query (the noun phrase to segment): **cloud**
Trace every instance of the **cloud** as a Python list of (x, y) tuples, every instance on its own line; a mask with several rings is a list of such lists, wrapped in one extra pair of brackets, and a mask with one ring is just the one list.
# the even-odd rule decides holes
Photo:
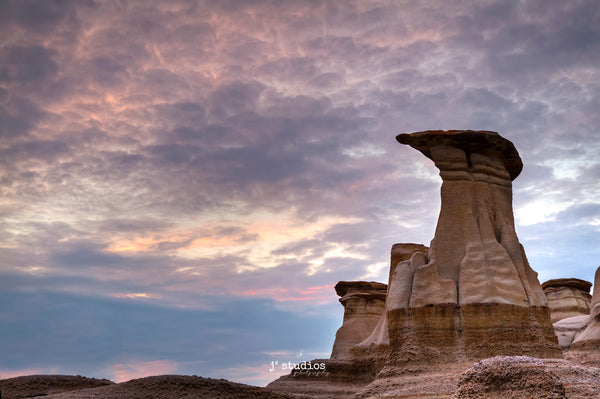
[[(7, 1), (0, 4), (0, 33), (4, 39), (0, 52), (0, 259), (1, 287), (26, 303), (31, 316), (23, 325), (15, 312), (8, 342), (18, 341), (17, 329), (34, 328), (30, 338), (61, 348), (77, 338), (32, 309), (40, 303), (71, 309), (83, 298), (89, 312), (73, 309), (77, 315), (98, 314), (98, 319), (82, 319), (102, 326), (90, 354), (117, 345), (93, 372), (129, 362), (174, 362), (177, 372), (213, 372), (176, 349), (151, 351), (156, 342), (194, 343), (192, 337), (209, 336), (213, 354), (193, 353), (197, 358), (222, 359), (220, 370), (233, 369), (227, 340), (248, 339), (230, 350), (272, 349), (244, 334), (263, 323), (265, 342), (274, 338), (265, 331), (294, 331), (290, 339), (306, 345), (331, 344), (332, 320), (340, 320), (341, 310), (331, 286), (338, 281), (367, 278), (385, 282), (390, 248), (396, 242), (428, 243), (433, 237), (439, 206), (440, 177), (431, 160), (393, 140), (396, 133), (432, 129), (494, 129), (515, 143), (526, 166), (514, 185), (514, 205), (519, 236), (539, 276), (564, 277), (564, 264), (573, 264), (572, 273), (589, 280), (597, 256), (598, 156), (599, 94), (597, 5), (592, 1), (561, 3), (510, 1), (479, 2), (466, 0), (441, 6), (423, 2), (251, 2), (149, 3)], [(312, 337), (296, 317), (320, 315), (330, 320)], [(179, 326), (190, 332), (180, 335), (139, 315), (159, 310), (166, 326)], [(261, 358), (237, 366), (260, 379)], [(35, 359), (31, 356), (13, 364), (16, 369), (29, 369)], [(34, 335), (50, 326), (55, 329), (49, 339)], [(263, 305), (269, 310), (263, 317), (252, 312)], [(134, 334), (147, 331), (147, 339), (135, 341)], [(64, 359), (74, 367), (83, 367), (79, 360)], [(204, 324), (185, 324), (194, 316)], [(278, 341), (282, 349), (297, 345)]]
[[(151, 375), (170, 373), (222, 377), (221, 370), (235, 368), (244, 369), (263, 366), (273, 357), (264, 353), (281, 350), (316, 353), (330, 350), (334, 332), (341, 324), (341, 316), (334, 319), (322, 314), (307, 315), (278, 310), (271, 301), (250, 299), (230, 300), (213, 304), (217, 307), (212, 310), (175, 309), (130, 298), (116, 299), (89, 296), (39, 293), (20, 294), (3, 289), (1, 311), (3, 326), (0, 343), (3, 355), (0, 365), (4, 377), (18, 371), (82, 374), (121, 381)], [(238, 381), (254, 377), (238, 374), (231, 377)], [(309, 336), (305, 332), (306, 327), (312, 328)], [(212, 297), (206, 295), (205, 300), (212, 301)]]
[(114, 376), (112, 380), (118, 383), (149, 376), (172, 374), (178, 367), (177, 363), (169, 360), (156, 360), (152, 361), (129, 361), (126, 363), (120, 363), (110, 366), (110, 369)]
[(0, 375), (1, 379), (7, 379), (16, 377), (32, 375), (40, 374), (43, 372), (39, 369), (7, 369), (6, 371), (4, 370), (0, 370)]
[(56, 55), (56, 51), (52, 51), (40, 46), (32, 46), (28, 47), (18, 46), (9, 46), (3, 48), (0, 54), (0, 62), (4, 65), (0, 71), (0, 82), (10, 82), (15, 81), (21, 84), (36, 83), (48, 79), (58, 71), (58, 65), (52, 60)]

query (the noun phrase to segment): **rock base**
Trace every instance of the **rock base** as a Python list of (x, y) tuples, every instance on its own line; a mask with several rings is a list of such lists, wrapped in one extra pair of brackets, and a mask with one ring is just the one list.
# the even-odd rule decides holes
[(496, 398), (501, 399), (534, 398), (540, 399), (587, 398), (593, 398), (598, 397), (600, 390), (600, 370), (586, 367), (560, 359), (547, 359), (543, 360), (522, 356), (514, 357), (496, 357), (478, 362), (463, 373), (458, 384), (455, 399)]
[(600, 368), (600, 340), (587, 340), (589, 341), (584, 341), (572, 343), (568, 350), (564, 354), (564, 358), (571, 361), (587, 366)]
[(523, 307), (514, 305), (492, 303), (488, 304), (454, 305), (433, 305), (417, 308), (390, 310), (387, 315), (390, 326), (390, 345), (392, 353), (389, 360), (390, 365), (399, 365), (418, 362), (439, 363), (474, 361), (500, 355), (509, 356), (525, 355), (543, 358), (562, 358), (562, 353), (550, 321), (550, 315), (548, 307)]

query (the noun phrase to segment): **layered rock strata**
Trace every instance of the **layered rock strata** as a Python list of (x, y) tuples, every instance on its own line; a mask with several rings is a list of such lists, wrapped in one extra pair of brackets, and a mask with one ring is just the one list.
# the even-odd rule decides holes
[(556, 279), (547, 281), (541, 284), (547, 299), (551, 314), (552, 323), (571, 317), (589, 315), (591, 300), (590, 289), (593, 284), (587, 281), (574, 278), (566, 278), (562, 279)]
[(581, 332), (576, 334), (573, 341), (565, 355), (566, 358), (586, 365), (590, 365), (596, 367), (600, 367), (600, 268), (598, 268), (595, 273), (593, 293), (592, 296), (590, 313), (586, 328)]
[(361, 342), (370, 335), (378, 323), (385, 309), (385, 304), (387, 285), (376, 282), (355, 281), (351, 282), (339, 281), (335, 287), (336, 293), (341, 297), (340, 301), (344, 308), (343, 324), (336, 333), (336, 337), (331, 355), (331, 359), (336, 359), (345, 357), (351, 347)]
[[(378, 303), (382, 298), (385, 302), (389, 287), (380, 283), (358, 282), (341, 282), (336, 285), (336, 291), (344, 307), (344, 322), (336, 334), (333, 351), (330, 359), (313, 359), (311, 363), (325, 363), (325, 372), (310, 375), (303, 373), (293, 373), (281, 377), (267, 386), (270, 390), (289, 393), (303, 397), (347, 398), (374, 380), (377, 374), (384, 366), (389, 358), (389, 341), (387, 318), (385, 311), (385, 303)], [(409, 259), (417, 252), (426, 253), (428, 248), (420, 244), (400, 243), (392, 246), (390, 257), (390, 277), (398, 264)], [(367, 338), (356, 344), (348, 346), (349, 342), (355, 341), (369, 329), (372, 330)], [(381, 311), (373, 330), (373, 314)], [(351, 332), (356, 327), (360, 332)]]
[[(355, 398), (392, 397), (452, 397), (456, 392), (462, 373), (476, 361), (497, 356), (530, 356), (538, 358), (561, 358), (562, 354), (552, 324), (547, 300), (535, 272), (531, 269), (515, 231), (512, 204), (512, 182), (522, 170), (522, 162), (513, 144), (496, 133), (487, 131), (427, 131), (397, 135), (398, 142), (410, 145), (435, 162), (442, 178), (441, 208), (435, 235), (429, 248), (413, 244), (393, 248), (384, 314), (368, 338), (351, 347), (343, 356), (327, 361), (328, 376), (305, 385), (313, 388), (312, 397), (327, 397), (326, 388), (332, 389), (345, 381), (354, 383)], [(269, 385), (273, 389), (285, 386), (287, 392), (302, 393), (296, 388), (290, 388), (291, 377), (286, 376)], [(562, 382), (542, 373), (539, 381), (546, 381), (561, 394)], [(522, 368), (526, 374), (538, 367), (527, 362)]]
[[(387, 313), (384, 312), (373, 332), (363, 341), (351, 349), (351, 354), (355, 357), (363, 357), (370, 353), (387, 353), (390, 341), (388, 327)], [(397, 243), (392, 246), (390, 257), (390, 270), (388, 278), (388, 282), (392, 281), (394, 275), (397, 267), (401, 263), (410, 260), (414, 254), (419, 253), (423, 256), (427, 253), (428, 247), (421, 244), (411, 243)], [(388, 284), (386, 295), (386, 308), (390, 290)], [(392, 291), (392, 296), (396, 294)]]
[(559, 345), (564, 349), (570, 347), (576, 337), (586, 329), (589, 321), (589, 315), (583, 315), (581, 316), (576, 316), (563, 319), (553, 323), (554, 329), (557, 336)]
[(504, 357), (500, 356), (480, 361), (461, 374), (454, 399), (496, 398), (542, 398), (546, 399), (555, 398), (559, 399), (568, 398), (597, 398), (600, 391), (600, 370), (586, 367), (561, 359), (538, 359), (524, 356)]
[(400, 143), (409, 145), (433, 160), (442, 177), (441, 208), (434, 238), (427, 253), (416, 253), (408, 260), (398, 264), (389, 283), (386, 313), (388, 320), (392, 363), (400, 364), (422, 360), (447, 362), (468, 359), (476, 360), (497, 355), (527, 355), (541, 357), (561, 356), (553, 330), (546, 298), (535, 273), (530, 267), (515, 231), (512, 204), (512, 180), (518, 176), (522, 168), (522, 162), (513, 144), (496, 133), (487, 131), (426, 131), (396, 136)]

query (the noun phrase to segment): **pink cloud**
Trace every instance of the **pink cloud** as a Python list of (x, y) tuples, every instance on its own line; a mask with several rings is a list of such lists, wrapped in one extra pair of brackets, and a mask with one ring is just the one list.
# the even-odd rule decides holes
[(13, 378), (15, 377), (33, 375), (40, 374), (44, 373), (44, 371), (40, 369), (22, 369), (20, 370), (0, 370), (0, 378), (3, 379)]
[(136, 360), (125, 363), (121, 363), (113, 365), (109, 368), (115, 377), (116, 382), (123, 382), (133, 379), (156, 375), (173, 374), (178, 367), (178, 363), (168, 360), (140, 361), (134, 361)]
[(234, 293), (235, 295), (245, 297), (264, 297), (273, 299), (279, 302), (284, 301), (308, 301), (325, 302), (333, 300), (335, 297), (335, 293), (333, 290), (334, 284), (327, 285), (304, 288), (302, 287), (294, 287), (286, 289), (278, 287), (268, 288), (258, 288)]

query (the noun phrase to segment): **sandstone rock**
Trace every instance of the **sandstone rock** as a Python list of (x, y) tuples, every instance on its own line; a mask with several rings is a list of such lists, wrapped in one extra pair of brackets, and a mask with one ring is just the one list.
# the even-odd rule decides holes
[(585, 315), (589, 314), (590, 310), (591, 296), (589, 292), (592, 285), (590, 282), (574, 278), (568, 278), (564, 279), (556, 279), (547, 281), (542, 284), (542, 287), (546, 296), (551, 313), (551, 318), (553, 323), (566, 318)]
[(575, 338), (574, 343), (586, 341), (600, 341), (600, 267), (596, 271), (594, 281), (594, 288), (590, 308), (590, 320), (585, 330)]
[(338, 329), (331, 356), (332, 359), (343, 358), (351, 347), (361, 342), (370, 335), (378, 323), (385, 309), (385, 302), (387, 285), (382, 283), (372, 282), (356, 281), (352, 282), (340, 281), (335, 287), (337, 294), (341, 297), (340, 301), (344, 307), (344, 312), (343, 325)]
[(401, 262), (407, 261), (412, 257), (414, 253), (418, 252), (426, 254), (428, 250), (427, 246), (421, 244), (411, 243), (397, 243), (392, 246), (391, 252), (390, 269), (388, 278), (388, 282), (390, 280), (394, 272), (397, 265)]
[[(362, 324), (361, 331), (367, 330), (369, 324), (373, 322), (370, 311), (365, 317), (365, 312), (368, 300), (386, 299), (385, 284), (364, 282), (341, 282), (336, 285), (336, 290), (345, 309), (344, 323), (337, 333), (331, 358), (323, 360), (311, 360), (312, 363), (324, 363), (326, 372), (318, 375), (291, 374), (283, 376), (269, 384), (267, 388), (274, 391), (290, 393), (299, 397), (324, 398), (347, 398), (375, 379), (377, 374), (389, 359), (389, 338), (385, 305), (380, 309), (382, 313), (378, 318), (376, 326), (368, 337), (361, 342), (350, 347), (348, 351), (344, 351), (347, 342), (356, 338), (355, 332), (346, 330)], [(419, 244), (403, 243), (393, 245), (390, 258), (390, 274), (396, 270), (396, 266), (411, 259), (414, 253), (418, 253), (424, 258), (428, 248)], [(344, 298), (348, 299), (355, 298), (351, 301), (346, 302)], [(369, 308), (374, 310), (374, 305)]]
[(480, 361), (464, 372), (459, 383), (456, 398), (467, 399), (485, 397), (522, 398), (526, 397), (535, 398), (554, 398), (558, 399), (565, 398), (565, 390), (556, 374), (546, 369), (544, 362), (538, 359), (522, 356), (514, 357), (496, 357)]
[(591, 307), (588, 324), (584, 330), (576, 335), (567, 352), (565, 352), (565, 358), (572, 360), (585, 365), (590, 365), (596, 367), (600, 367), (600, 268), (598, 268), (595, 273), (593, 293), (591, 303)]
[[(435, 235), (429, 248), (414, 244), (395, 245), (392, 249), (390, 271), (384, 314), (368, 338), (351, 347), (343, 356), (327, 360), (328, 375), (312, 381), (310, 397), (327, 397), (327, 390), (344, 381), (355, 383), (356, 398), (403, 397), (436, 398), (453, 397), (458, 387), (461, 374), (476, 361), (500, 355), (507, 356), (525, 355), (540, 358), (560, 358), (562, 354), (552, 325), (545, 295), (535, 273), (529, 265), (515, 231), (512, 207), (512, 181), (521, 171), (522, 163), (514, 145), (494, 132), (482, 131), (428, 131), (396, 136), (398, 141), (412, 146), (434, 161), (442, 176), (441, 208)], [(562, 378), (538, 367), (538, 360), (527, 360), (524, 364), (521, 358), (506, 382), (528, 396), (542, 385), (550, 397), (562, 397), (567, 388)], [(275, 388), (285, 386), (286, 391), (303, 395), (286, 375), (268, 386)], [(471, 395), (469, 385), (475, 391), (491, 379), (486, 376), (476, 382), (475, 374), (464, 385), (464, 395)], [(519, 376), (531, 376), (535, 381), (530, 384), (526, 381), (519, 385)], [(488, 370), (486, 375), (495, 375), (496, 371)]]
[(416, 255), (405, 263), (399, 264), (389, 282), (386, 309), (391, 349), (395, 354), (390, 360), (397, 363), (431, 360), (445, 362), (466, 359), (476, 360), (495, 355), (514, 355), (525, 354), (541, 357), (561, 356), (550, 319), (546, 298), (535, 273), (528, 264), (524, 251), (516, 236), (512, 206), (512, 179), (516, 178), (522, 169), (521, 159), (512, 143), (494, 132), (482, 131), (427, 131), (397, 135), (398, 142), (412, 146), (434, 161), (442, 176), (441, 209), (435, 235), (426, 256)]
[(472, 365), (472, 363), (457, 362), (459, 363), (448, 364), (443, 367), (424, 367), (421, 365), (409, 365), (402, 367), (394, 367), (386, 366), (380, 373), (378, 377), (375, 381), (359, 390), (353, 398), (358, 399), (391, 398), (437, 399), (444, 398), (454, 398), (462, 372)]
[(459, 381), (455, 398), (460, 399), (491, 398), (505, 399), (536, 398), (542, 399), (559, 398), (596, 398), (600, 392), (600, 369), (588, 368), (560, 359), (538, 359), (524, 356), (506, 357), (499, 356), (478, 362), (463, 373)]
[(564, 348), (568, 348), (571, 344), (577, 335), (578, 335), (585, 330), (589, 321), (589, 315), (580, 315), (559, 320), (553, 324), (555, 332), (557, 336), (559, 345)]
[[(522, 162), (513, 144), (494, 132), (482, 131), (426, 131), (396, 136), (399, 142), (416, 148), (433, 161), (439, 169), (443, 181), (441, 191), (442, 204), (435, 236), (429, 252), (429, 262), (415, 274), (413, 284), (425, 290), (418, 290), (409, 307), (418, 307), (438, 303), (455, 303), (460, 305), (474, 303), (503, 303), (521, 306), (546, 306), (547, 302), (537, 278), (537, 274), (530, 268), (515, 231), (512, 207), (512, 179), (516, 178), (522, 169)], [(439, 298), (439, 288), (445, 289), (443, 297)]]
[[(392, 246), (390, 260), (390, 270), (388, 282), (393, 280), (398, 282), (391, 293), (388, 285), (386, 297), (386, 304), (389, 302), (387, 298), (391, 296), (393, 298), (391, 303), (403, 302), (406, 298), (402, 299), (402, 296), (409, 297), (412, 290), (412, 274), (414, 270), (410, 269), (411, 265), (424, 264), (428, 247), (421, 244), (409, 243), (397, 243)], [(379, 348), (379, 352), (385, 351), (390, 342), (389, 337), (387, 316), (385, 312), (384, 313), (370, 336), (358, 345), (354, 350), (357, 354), (366, 350), (372, 351), (377, 347), (382, 346), (386, 349)], [(411, 276), (406, 275), (408, 267)], [(414, 255), (415, 259), (411, 262)]]

